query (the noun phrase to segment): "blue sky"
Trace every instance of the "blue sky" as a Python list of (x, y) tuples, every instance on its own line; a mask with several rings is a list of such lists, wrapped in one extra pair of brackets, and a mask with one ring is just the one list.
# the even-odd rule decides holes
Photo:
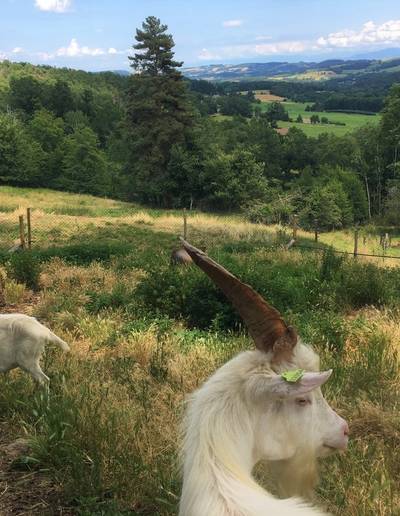
[(186, 66), (215, 63), (265, 62), (284, 59), (292, 61), (352, 56), (386, 48), (400, 48), (400, 0), (160, 0), (0, 0), (0, 60), (5, 59), (94, 70), (128, 69), (127, 55), (136, 29), (148, 15), (155, 15), (168, 25), (176, 44), (176, 57), (184, 61)]

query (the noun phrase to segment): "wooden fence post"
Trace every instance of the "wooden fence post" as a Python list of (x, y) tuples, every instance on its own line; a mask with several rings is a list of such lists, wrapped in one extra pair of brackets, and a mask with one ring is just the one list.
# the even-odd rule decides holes
[(355, 228), (354, 237), (354, 258), (357, 258), (358, 252), (358, 236), (359, 228), (357, 227)]
[(21, 215), (19, 217), (19, 227), (20, 241), (20, 245), (22, 249), (25, 249), (25, 238), (24, 221), (24, 217), (25, 216)]
[(186, 208), (184, 208), (183, 211), (183, 236), (184, 240), (187, 240), (187, 217)]
[(292, 237), (296, 242), (297, 238), (298, 224), (297, 216), (295, 216), (293, 217), (292, 228)]
[(32, 241), (31, 222), (31, 208), (27, 208), (27, 229), (28, 245), (28, 249), (31, 249), (32, 245)]
[(315, 223), (314, 238), (315, 242), (318, 242), (318, 222), (316, 219)]

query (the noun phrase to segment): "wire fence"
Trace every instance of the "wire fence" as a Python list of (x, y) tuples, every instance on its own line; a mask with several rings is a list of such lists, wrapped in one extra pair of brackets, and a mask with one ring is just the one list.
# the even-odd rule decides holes
[(85, 206), (67, 205), (45, 208), (41, 207), (35, 208), (30, 206), (9, 210), (0, 207), (0, 251), (12, 253), (22, 249), (45, 249), (51, 247), (64, 247), (96, 243), (96, 245), (117, 242), (133, 249), (138, 245), (137, 237), (150, 232), (170, 236), (171, 245), (178, 245), (178, 235), (191, 239), (198, 245), (208, 248), (227, 242), (257, 244), (257, 247), (296, 249), (319, 253), (324, 252), (329, 248), (333, 252), (342, 255), (375, 260), (379, 263), (400, 263), (400, 232), (384, 230), (372, 232), (362, 228), (342, 232), (336, 242), (335, 233), (305, 232), (300, 229), (296, 220), (289, 226), (268, 226), (261, 224), (252, 224), (239, 218), (207, 215), (183, 210), (169, 212), (153, 210), (144, 211), (136, 207), (114, 201), (102, 200), (101, 206)]

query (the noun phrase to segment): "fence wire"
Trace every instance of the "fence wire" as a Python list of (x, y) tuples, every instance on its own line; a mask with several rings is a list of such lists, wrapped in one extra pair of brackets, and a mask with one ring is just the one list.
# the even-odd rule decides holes
[(262, 224), (253, 224), (234, 216), (214, 216), (182, 210), (171, 211), (143, 210), (133, 205), (100, 199), (101, 204), (88, 206), (72, 204), (45, 208), (21, 207), (10, 209), (0, 206), (0, 252), (13, 252), (22, 248), (30, 248), (39, 250), (80, 245), (118, 245), (133, 249), (143, 244), (149, 231), (158, 234), (171, 248), (179, 245), (178, 236), (185, 236), (196, 245), (207, 250), (220, 245), (232, 246), (232, 251), (247, 248), (267, 249), (288, 248), (320, 253), (330, 248), (334, 253), (376, 260), (381, 263), (391, 260), (396, 263), (400, 258), (400, 234), (392, 230), (392, 235), (385, 230), (373, 232), (364, 229), (343, 231), (338, 238), (342, 239), (335, 242), (335, 236), (339, 233), (307, 233), (299, 229), (285, 226), (266, 226)]

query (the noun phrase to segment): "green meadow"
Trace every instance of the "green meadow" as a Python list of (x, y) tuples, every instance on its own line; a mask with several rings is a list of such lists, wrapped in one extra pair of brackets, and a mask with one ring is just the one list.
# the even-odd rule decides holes
[[(283, 104), (293, 122), (278, 121), (278, 126), (283, 128), (296, 127), (304, 131), (308, 136), (315, 137), (322, 133), (327, 132), (335, 135), (340, 136), (353, 131), (367, 124), (375, 124), (379, 123), (380, 115), (372, 115), (332, 112), (310, 112), (306, 111), (306, 106), (312, 103), (304, 103), (289, 101), (285, 101)], [(320, 118), (325, 117), (332, 122), (336, 122), (345, 123), (346, 125), (342, 126), (330, 124), (315, 124), (307, 123), (311, 115), (318, 115)], [(267, 111), (269, 102), (262, 102), (261, 107), (263, 111)], [(298, 123), (295, 121), (300, 114), (304, 123)]]

